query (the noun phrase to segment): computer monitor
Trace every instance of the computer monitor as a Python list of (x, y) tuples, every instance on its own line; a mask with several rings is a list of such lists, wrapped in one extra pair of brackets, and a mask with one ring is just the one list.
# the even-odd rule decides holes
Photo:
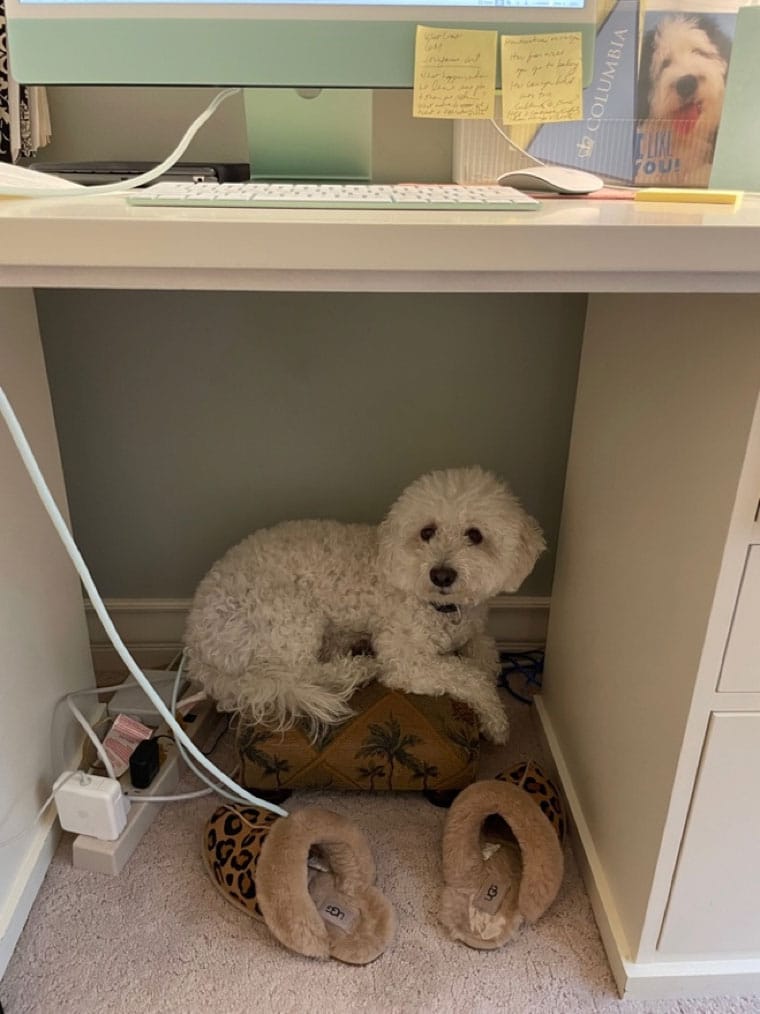
[[(259, 176), (330, 176), (344, 178), (367, 178), (366, 150), (369, 143), (371, 88), (409, 88), (413, 85), (415, 32), (417, 24), (494, 30), (504, 34), (576, 31), (582, 32), (585, 81), (592, 72), (595, 29), (595, 0), (414, 0), (345, 0), (339, 3), (246, 0), (154, 3), (141, 0), (6, 0), (11, 71), (20, 83), (54, 85), (245, 85), (246, 107), (254, 168)], [(299, 147), (310, 131), (328, 161), (350, 146), (350, 138), (359, 131), (357, 163), (322, 172), (306, 161), (301, 171)], [(254, 157), (257, 144), (260, 150), (281, 149), (272, 162)], [(316, 102), (310, 93), (296, 95), (290, 89), (324, 89)], [(352, 96), (340, 92), (352, 88)]]

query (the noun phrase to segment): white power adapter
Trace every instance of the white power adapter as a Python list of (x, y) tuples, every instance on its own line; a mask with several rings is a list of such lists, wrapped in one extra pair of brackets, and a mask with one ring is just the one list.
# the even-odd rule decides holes
[(119, 782), (110, 778), (70, 771), (62, 773), (53, 786), (54, 797), (61, 825), (65, 830), (94, 837), (103, 840), (116, 840), (126, 826), (130, 800), (123, 792)]

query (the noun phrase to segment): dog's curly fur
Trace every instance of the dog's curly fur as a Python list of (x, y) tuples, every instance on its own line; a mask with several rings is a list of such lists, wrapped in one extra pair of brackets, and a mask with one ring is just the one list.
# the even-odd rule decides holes
[(479, 467), (432, 472), (411, 483), (378, 526), (312, 520), (287, 522), (254, 532), (220, 559), (199, 584), (187, 624), (188, 671), (225, 710), (239, 711), (242, 720), (283, 728), (302, 718), (316, 728), (345, 720), (351, 713), (349, 701), (357, 687), (374, 678), (389, 687), (416, 694), (449, 695), (470, 705), (477, 712), (483, 732), (495, 742), (505, 742), (509, 726), (495, 688), (499, 657), (494, 642), (486, 633), (487, 601), (497, 593), (515, 591), (530, 572), (545, 544), (539, 527), (502, 482)]

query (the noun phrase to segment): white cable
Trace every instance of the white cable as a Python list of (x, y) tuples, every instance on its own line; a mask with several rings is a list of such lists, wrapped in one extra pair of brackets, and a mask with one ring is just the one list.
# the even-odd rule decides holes
[[(140, 685), (130, 676), (121, 683), (91, 687), (87, 687), (68, 692), (62, 699), (87, 695), (112, 694), (123, 689), (127, 689)], [(175, 671), (166, 671), (161, 673), (157, 673), (152, 677), (150, 682), (157, 684), (169, 683), (175, 679)]]
[(515, 150), (529, 159), (534, 163), (540, 166), (544, 166), (546, 164), (522, 148), (508, 136), (508, 135), (501, 127), (493, 117), (490, 121), (492, 125), (507, 143)]
[[(207, 788), (186, 793), (168, 796), (145, 796), (137, 794), (126, 793), (134, 802), (169, 802), (189, 800), (216, 793), (231, 801), (239, 803), (246, 802), (240, 796), (228, 792), (205, 776), (189, 757), (180, 743), (175, 743), (184, 761), (197, 777), (206, 784)], [(87, 695), (95, 695), (126, 687), (139, 686), (138, 682), (130, 680), (113, 687), (103, 687), (85, 688), (71, 692), (62, 697), (58, 703), (65, 701), (94, 745), (105, 765), (107, 754), (94, 729), (73, 704), (72, 698)], [(168, 672), (163, 676), (157, 676), (152, 679), (151, 683), (174, 682), (171, 713), (176, 716), (178, 690), (182, 680), (185, 652), (179, 652), (173, 661), (180, 658), (180, 665), (176, 673)]]
[(129, 793), (125, 793), (133, 803), (146, 802), (172, 802), (190, 800), (206, 796), (211, 794), (216, 790), (212, 787), (208, 787), (203, 789), (177, 795), (159, 796), (147, 796)]
[[(184, 762), (198, 778), (206, 784), (206, 788), (176, 795), (156, 796), (129, 795), (134, 802), (172, 802), (190, 800), (206, 796), (215, 793), (227, 799), (237, 803), (245, 802), (241, 797), (223, 790), (220, 785), (211, 781), (194, 763), (187, 754), (180, 742), (174, 742)], [(171, 703), (171, 712), (176, 718), (178, 690), (182, 680), (185, 657), (184, 651), (180, 653), (180, 662), (176, 675), (172, 674), (174, 680)]]
[[(236, 794), (227, 792), (219, 785), (211, 781), (188, 756), (181, 743), (177, 742), (176, 745), (183, 760), (193, 773), (214, 792), (232, 802), (241, 803), (247, 802)], [(185, 653), (183, 651), (172, 691), (171, 710), (172, 714), (176, 714), (178, 692), (185, 662)]]
[(232, 791), (238, 793), (248, 803), (286, 817), (288, 812), (273, 803), (258, 798), (236, 783), (208, 759), (191, 740), (167, 708), (164, 702), (144, 675), (124, 644), (107, 611), (86, 565), (46, 484), (30, 446), (7, 397), (0, 386), (0, 411), (6, 423), (26, 469), (71, 561), (76, 569), (98, 617), (109, 639), (130, 673), (138, 682), (153, 705), (175, 734), (175, 740), (182, 743), (197, 761)]
[(104, 745), (98, 737), (92, 727), (71, 698), (67, 696), (66, 702), (73, 715), (83, 729), (93, 745), (110, 778), (116, 780), (116, 776), (110, 758)]
[[(238, 802), (243, 802), (239, 796), (235, 796), (223, 790), (204, 776), (187, 756), (180, 745), (176, 744), (186, 762), (201, 780), (206, 783), (207, 788), (170, 796), (146, 796), (136, 793), (126, 793), (134, 802), (169, 802), (189, 800), (209, 795), (216, 792), (228, 799)], [(65, 702), (93, 744), (110, 777), (116, 779), (109, 757), (103, 743), (99, 739), (95, 730), (73, 702), (72, 698), (84, 695), (99, 694), (114, 688), (94, 687), (71, 692), (60, 699)], [(175, 673), (168, 673), (163, 677), (155, 677), (153, 683), (173, 680), (175, 697), (181, 681), (182, 665), (175, 678)], [(127, 686), (139, 686), (135, 681), (130, 681)], [(176, 703), (172, 708), (172, 714), (176, 714)], [(184, 658), (184, 652), (177, 657)]]
[[(81, 712), (74, 708), (73, 700), (80, 697), (113, 693), (119, 690), (140, 687), (139, 683), (130, 676), (120, 684), (108, 686), (100, 686), (81, 688), (64, 694), (55, 702), (53, 716), (53, 726), (58, 707), (65, 703), (93, 743), (98, 754), (105, 766), (105, 759), (102, 752), (103, 744), (97, 734), (97, 727), (105, 721), (110, 721), (110, 715), (102, 719), (93, 726), (85, 719)], [(162, 675), (154, 675), (150, 681), (154, 684), (163, 684), (174, 680), (175, 676), (174, 672), (167, 672)], [(65, 770), (68, 766), (60, 750), (53, 760), (56, 770)], [(175, 657), (181, 657), (181, 652)]]
[(151, 182), (161, 176), (181, 158), (197, 132), (215, 112), (219, 105), (228, 98), (240, 92), (241, 88), (227, 88), (218, 93), (209, 105), (188, 128), (174, 151), (155, 167), (129, 180), (91, 186), (56, 188), (52, 184), (50, 189), (40, 187), (36, 180), (34, 186), (29, 186), (0, 183), (0, 196), (39, 197), (72, 197), (78, 199), (122, 192), (136, 188)]

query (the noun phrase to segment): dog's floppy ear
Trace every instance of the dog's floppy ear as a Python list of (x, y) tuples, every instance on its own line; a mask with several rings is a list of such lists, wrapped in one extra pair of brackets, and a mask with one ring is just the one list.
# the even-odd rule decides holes
[(728, 35), (721, 29), (715, 19), (707, 15), (702, 15), (697, 20), (697, 27), (704, 32), (715, 46), (720, 56), (725, 63), (727, 69), (730, 58), (732, 46), (732, 41)]
[(385, 579), (389, 580), (396, 566), (396, 545), (395, 541), (396, 533), (394, 522), (391, 517), (387, 517), (378, 525), (378, 570)]
[(645, 33), (642, 40), (640, 54), (637, 86), (636, 119), (647, 119), (649, 115), (650, 92), (653, 84), (651, 76), (651, 69), (654, 50), (656, 30), (652, 29)]
[(398, 520), (395, 505), (378, 527), (378, 550), (377, 565), (379, 577), (398, 590), (411, 590), (413, 584), (406, 561), (403, 542), (403, 530)]
[(507, 593), (517, 591), (525, 579), (531, 572), (539, 556), (547, 547), (540, 527), (534, 518), (527, 514), (524, 514), (517, 546), (510, 555), (509, 568), (502, 590)]

